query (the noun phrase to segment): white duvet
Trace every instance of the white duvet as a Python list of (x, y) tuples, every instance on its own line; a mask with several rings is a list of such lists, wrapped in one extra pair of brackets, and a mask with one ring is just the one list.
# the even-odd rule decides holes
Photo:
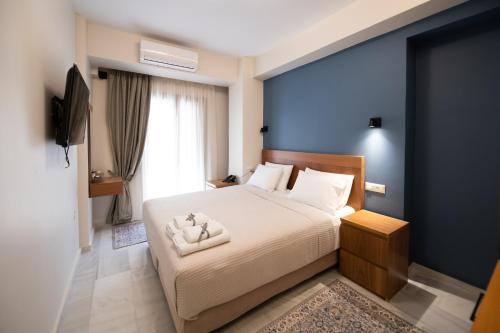
[[(188, 320), (195, 318), (202, 311), (234, 299), (278, 278), (294, 271), (338, 249), (338, 232), (341, 214), (348, 214), (354, 211), (349, 207), (333, 216), (313, 207), (291, 200), (285, 195), (278, 195), (261, 190), (249, 185), (240, 185), (204, 192), (200, 192), (147, 201), (144, 205), (144, 219), (148, 240), (158, 259), (160, 275), (168, 298), (180, 318)], [(192, 211), (202, 212), (224, 225), (230, 233), (231, 242), (182, 257), (178, 256), (172, 241), (166, 234), (165, 230), (167, 222), (177, 215), (182, 215)]]

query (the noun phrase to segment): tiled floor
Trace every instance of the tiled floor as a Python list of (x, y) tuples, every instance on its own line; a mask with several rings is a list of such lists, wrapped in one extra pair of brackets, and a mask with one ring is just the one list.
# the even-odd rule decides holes
[[(65, 305), (58, 332), (109, 332), (135, 332), (139, 333), (158, 332), (176, 332), (174, 328), (157, 274), (152, 265), (147, 243), (142, 243), (134, 246), (113, 250), (111, 243), (111, 228), (105, 228), (96, 233), (94, 244), (91, 250), (82, 253), (68, 298)], [(384, 301), (342, 277), (335, 268), (327, 271), (274, 298), (221, 329), (224, 332), (253, 332), (279, 316), (325, 285), (337, 278), (352, 286), (370, 298), (429, 332), (468, 332), (472, 323), (468, 319), (480, 290), (476, 288), (418, 265), (413, 264), (410, 268), (410, 282), (389, 303)]]

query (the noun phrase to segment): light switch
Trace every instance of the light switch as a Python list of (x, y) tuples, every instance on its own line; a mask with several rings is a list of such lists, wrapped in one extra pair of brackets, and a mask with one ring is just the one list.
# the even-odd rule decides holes
[(385, 194), (386, 190), (386, 186), (381, 184), (372, 183), (368, 182), (365, 182), (365, 191), (369, 191), (378, 193)]

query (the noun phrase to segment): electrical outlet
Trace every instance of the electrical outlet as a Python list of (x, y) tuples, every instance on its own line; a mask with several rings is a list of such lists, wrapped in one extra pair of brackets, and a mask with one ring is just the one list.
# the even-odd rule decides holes
[(368, 182), (365, 182), (365, 191), (375, 192), (378, 193), (385, 194), (386, 192), (386, 186), (381, 184), (372, 183)]

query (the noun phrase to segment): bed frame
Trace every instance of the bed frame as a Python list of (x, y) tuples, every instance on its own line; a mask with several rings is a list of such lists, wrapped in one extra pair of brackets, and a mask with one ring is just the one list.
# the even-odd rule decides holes
[[(221, 327), (274, 296), (335, 265), (338, 259), (338, 251), (334, 251), (312, 263), (258, 288), (233, 300), (206, 310), (200, 313), (195, 320), (186, 320), (178, 316), (175, 310), (175, 300), (171, 299), (166, 295), (171, 314), (178, 333), (191, 333), (208, 332)], [(272, 150), (262, 150), (262, 163), (269, 162), (283, 164), (293, 164), (294, 166), (288, 186), (291, 190), (297, 177), (299, 170), (303, 170), (307, 167), (321, 171), (348, 174), (355, 176), (348, 204), (356, 210), (362, 209), (364, 205), (365, 162), (364, 157), (360, 156), (325, 154)], [(162, 270), (154, 249), (150, 243), (150, 249), (154, 265), (157, 270)], [(162, 274), (159, 274), (161, 280)]]

